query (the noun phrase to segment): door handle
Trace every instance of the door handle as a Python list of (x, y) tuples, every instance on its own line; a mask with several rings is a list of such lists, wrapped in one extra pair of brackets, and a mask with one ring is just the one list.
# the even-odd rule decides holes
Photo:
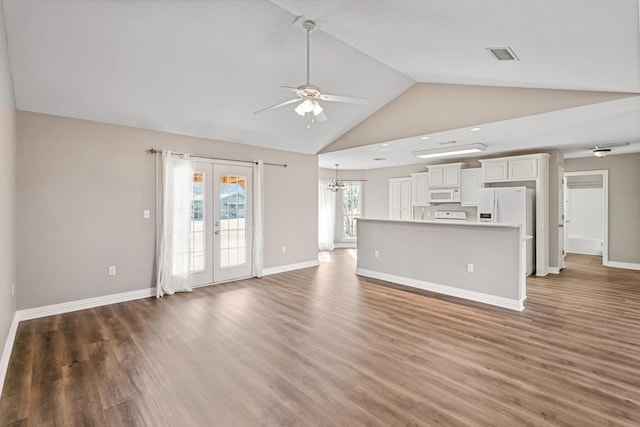
[(215, 221), (214, 225), (217, 226), (219, 226), (219, 221)]
[(219, 234), (219, 230), (215, 230), (217, 231), (214, 231), (214, 234), (218, 235)]

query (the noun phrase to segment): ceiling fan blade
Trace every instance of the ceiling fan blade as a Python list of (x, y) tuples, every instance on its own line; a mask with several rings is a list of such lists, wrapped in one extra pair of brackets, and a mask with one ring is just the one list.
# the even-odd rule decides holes
[(266, 111), (274, 109), (290, 104), (300, 101), (300, 98), (295, 98), (297, 99), (293, 99), (274, 105), (255, 111), (254, 114), (257, 114)]
[(281, 86), (281, 88), (282, 88), (293, 91), (294, 92), (299, 96), (302, 97), (304, 96), (304, 92), (303, 94), (299, 89), (295, 87), (285, 86)]
[(325, 101), (336, 102), (352, 103), (361, 104), (368, 104), (368, 99), (366, 98), (350, 96), (326, 94), (322, 93), (317, 97)]

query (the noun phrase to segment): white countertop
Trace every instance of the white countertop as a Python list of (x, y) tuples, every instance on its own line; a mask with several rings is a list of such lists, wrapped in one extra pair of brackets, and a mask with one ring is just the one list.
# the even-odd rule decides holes
[(502, 224), (494, 223), (474, 222), (455, 220), (405, 220), (382, 218), (363, 218), (365, 217), (356, 219), (360, 221), (393, 222), (398, 223), (420, 224), (439, 225), (453, 225), (467, 227), (484, 227), (507, 228), (519, 228), (520, 224)]

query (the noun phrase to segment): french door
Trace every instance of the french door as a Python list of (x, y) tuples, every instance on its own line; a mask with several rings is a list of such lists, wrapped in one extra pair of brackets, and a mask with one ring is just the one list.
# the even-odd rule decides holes
[(191, 230), (191, 285), (196, 286), (250, 277), (252, 272), (252, 168), (233, 164), (202, 162), (194, 162), (194, 171)]

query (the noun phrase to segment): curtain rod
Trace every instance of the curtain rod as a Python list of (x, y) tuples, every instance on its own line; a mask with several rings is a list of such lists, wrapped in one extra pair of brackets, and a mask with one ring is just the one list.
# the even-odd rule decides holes
[[(259, 162), (253, 161), (242, 160), (232, 159), (227, 159), (216, 157), (202, 156), (196, 155), (192, 155), (192, 157), (207, 159), (227, 161), (231, 161), (249, 163), (256, 164)], [(278, 166), (286, 168), (289, 165), (285, 164), (264, 162), (264, 165)], [(149, 154), (154, 154), (161, 153), (161, 150), (157, 150), (153, 148), (145, 151)], [(172, 153), (179, 156), (184, 158), (184, 153)]]

